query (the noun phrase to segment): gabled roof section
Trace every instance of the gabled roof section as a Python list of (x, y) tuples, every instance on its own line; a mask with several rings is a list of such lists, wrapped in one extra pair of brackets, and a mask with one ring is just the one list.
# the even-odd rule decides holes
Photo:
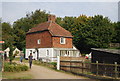
[(39, 31), (49, 30), (48, 29), (50, 23), (46, 22), (39, 24), (35, 27), (31, 28), (27, 33), (31, 33)]
[(116, 49), (110, 49), (98, 48), (90, 48), (93, 50), (105, 52), (116, 54), (120, 54), (120, 50)]
[(39, 24), (35, 27), (34, 27), (27, 32), (27, 34), (40, 32), (45, 31), (46, 31), (46, 30), (50, 32), (52, 36), (56, 36), (67, 37), (73, 37), (70, 32), (66, 30), (62, 27), (56, 23), (51, 21), (51, 20), (48, 19), (49, 21)]
[(70, 32), (66, 30), (62, 27), (54, 22), (50, 22), (50, 26), (48, 28), (49, 32), (53, 33), (52, 34), (52, 36), (58, 36), (69, 37), (73, 37)]

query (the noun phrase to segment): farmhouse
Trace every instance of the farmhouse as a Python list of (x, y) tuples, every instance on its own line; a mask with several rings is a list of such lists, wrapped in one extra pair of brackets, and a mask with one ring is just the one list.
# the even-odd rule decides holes
[(112, 49), (98, 49), (92, 48), (92, 61), (94, 64), (97, 60), (100, 64), (101, 63), (114, 64), (116, 61), (119, 65), (120, 63), (120, 50)]
[(49, 15), (48, 17), (48, 21), (43, 23), (38, 24), (37, 26), (32, 28), (27, 32), (26, 37), (26, 53), (25, 58), (28, 58), (29, 54), (32, 53), (34, 59), (43, 59), (41, 60), (48, 58), (50, 62), (51, 61), (55, 61), (57, 56), (64, 56), (75, 57), (79, 57), (80, 52), (73, 46), (72, 41), (73, 36), (72, 36), (70, 32), (66, 30), (56, 23), (55, 22), (55, 15)]

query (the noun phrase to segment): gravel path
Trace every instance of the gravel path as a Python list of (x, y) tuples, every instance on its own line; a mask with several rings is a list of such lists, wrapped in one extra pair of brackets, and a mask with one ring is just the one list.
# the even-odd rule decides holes
[(32, 76), (33, 74), (33, 78), (36, 79), (88, 79), (89, 81), (93, 81), (95, 80), (91, 80), (88, 78), (84, 77), (75, 75), (62, 72), (59, 72), (48, 68), (43, 66), (33, 65), (31, 70), (30, 68), (30, 72)]
[[(61, 72), (56, 71), (43, 66), (36, 65), (32, 65), (32, 68), (27, 72), (34, 77), (32, 78), (35, 79), (85, 79), (82, 81), (86, 80), (84, 81), (95, 81), (95, 80), (84, 77), (71, 74), (67, 73)], [(29, 64), (27, 63), (22, 63), (28, 65), (29, 67)], [(19, 63), (18, 61), (17, 63)]]
[(77, 76), (70, 74), (68, 74), (60, 72), (55, 71), (45, 67), (41, 66), (33, 65), (31, 71), (30, 69), (31, 73), (35, 76), (32, 76), (36, 79), (82, 79), (80, 78), (84, 79), (85, 79), (85, 78)]

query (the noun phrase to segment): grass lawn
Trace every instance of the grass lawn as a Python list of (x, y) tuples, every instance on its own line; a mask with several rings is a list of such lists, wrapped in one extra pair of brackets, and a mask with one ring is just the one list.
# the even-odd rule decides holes
[(33, 78), (32, 75), (29, 74), (29, 71), (25, 71), (23, 72), (18, 72), (20, 73), (16, 72), (3, 72), (2, 74), (2, 78), (5, 79), (32, 79)]

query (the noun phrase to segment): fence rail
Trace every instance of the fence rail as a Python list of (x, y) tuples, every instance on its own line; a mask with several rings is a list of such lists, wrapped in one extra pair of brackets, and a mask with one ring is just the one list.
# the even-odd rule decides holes
[(87, 63), (83, 62), (80, 58), (75, 58), (71, 57), (67, 58), (69, 57), (60, 57), (60, 69), (66, 71), (72, 72), (78, 74), (82, 74), (80, 73), (85, 74), (89, 74), (99, 76), (107, 77), (116, 78), (120, 78), (120, 65), (118, 65), (115, 61), (115, 64), (106, 64), (95, 62), (97, 63)]
[(41, 57), (40, 56), (39, 61), (48, 62), (57, 62), (57, 57)]

